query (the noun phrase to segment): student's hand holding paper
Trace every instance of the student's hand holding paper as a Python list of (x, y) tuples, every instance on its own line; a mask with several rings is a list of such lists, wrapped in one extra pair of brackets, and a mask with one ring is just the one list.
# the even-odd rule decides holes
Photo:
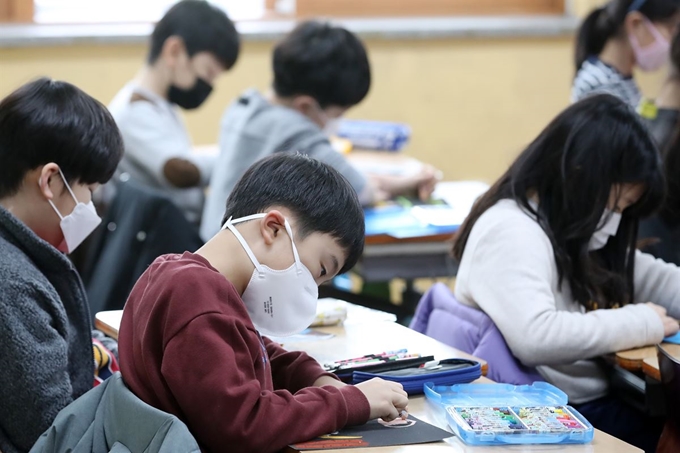
[(663, 307), (653, 303), (647, 301), (646, 305), (653, 310), (660, 318), (663, 324), (664, 332), (664, 338), (675, 334), (680, 330), (680, 326), (678, 323), (678, 321), (672, 318), (667, 315), (667, 310)]
[(401, 416), (403, 411), (407, 412), (408, 406), (408, 395), (403, 389), (402, 385), (398, 383), (384, 380), (379, 378), (375, 378), (370, 380), (356, 385), (356, 387), (363, 392), (369, 402), (370, 410), (370, 420), (381, 418), (386, 421), (391, 421)]
[(429, 200), (435, 189), (436, 185), (442, 178), (442, 172), (429, 164), (423, 164), (420, 172), (415, 175), (416, 179), (416, 185), (418, 196), (423, 202)]

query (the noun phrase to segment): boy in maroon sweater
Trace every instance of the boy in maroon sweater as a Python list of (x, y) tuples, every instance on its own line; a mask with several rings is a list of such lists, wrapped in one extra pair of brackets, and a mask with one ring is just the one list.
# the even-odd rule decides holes
[(400, 384), (376, 379), (356, 386), (344, 385), (303, 352), (289, 352), (262, 335), (289, 335), (305, 329), (315, 317), (318, 285), (353, 267), (364, 248), (364, 214), (353, 188), (335, 169), (305, 156), (281, 153), (258, 162), (246, 172), (229, 197), (221, 231), (195, 253), (162, 256), (153, 263), (137, 282), (126, 304), (119, 335), (120, 368), (124, 379), (133, 392), (148, 404), (177, 416), (186, 423), (204, 451), (275, 452), (283, 447), (374, 418), (395, 419), (407, 406), (408, 398)]

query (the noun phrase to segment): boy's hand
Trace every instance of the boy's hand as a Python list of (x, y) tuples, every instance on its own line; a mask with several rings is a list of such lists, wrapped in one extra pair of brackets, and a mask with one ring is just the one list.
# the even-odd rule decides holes
[(374, 378), (370, 380), (356, 385), (356, 387), (363, 392), (369, 402), (370, 410), (370, 420), (381, 418), (386, 421), (391, 421), (401, 416), (403, 411), (408, 411), (408, 395), (403, 389), (402, 385), (398, 383), (384, 380), (379, 378)]
[(434, 167), (428, 164), (423, 164), (420, 172), (415, 175), (415, 184), (418, 196), (423, 201), (429, 200), (437, 184), (442, 178), (442, 172), (438, 170)]
[(343, 382), (328, 376), (322, 376), (316, 380), (313, 384), (314, 387), (331, 386), (338, 388), (348, 385)]

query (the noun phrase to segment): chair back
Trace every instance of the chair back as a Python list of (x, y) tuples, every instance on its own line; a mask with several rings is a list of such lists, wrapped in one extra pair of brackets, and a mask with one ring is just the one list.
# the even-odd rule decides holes
[(464, 305), (458, 301), (446, 285), (437, 282), (421, 299), (410, 327), (415, 330), (462, 351), (484, 360), (488, 363), (487, 377), (497, 382), (522, 385), (544, 380), (535, 368), (526, 367), (514, 357), (502, 335), (490, 317), (480, 310)]
[(667, 419), (657, 449), (657, 453), (675, 453), (680, 452), (680, 362), (666, 351), (662, 346), (657, 345), (657, 353), (662, 385), (667, 407)]

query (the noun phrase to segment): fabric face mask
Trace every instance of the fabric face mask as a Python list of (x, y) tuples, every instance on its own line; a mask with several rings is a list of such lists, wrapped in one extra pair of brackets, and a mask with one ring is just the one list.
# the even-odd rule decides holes
[(642, 47), (635, 36), (631, 34), (629, 38), (635, 57), (637, 65), (644, 71), (654, 71), (659, 69), (668, 60), (669, 56), (670, 43), (658, 30), (651, 21), (644, 19), (644, 25), (654, 37), (654, 41), (646, 47)]
[(265, 217), (265, 214), (257, 214), (233, 220), (229, 219), (221, 229), (228, 228), (234, 235), (243, 247), (255, 267), (251, 278), (242, 297), (253, 324), (263, 334), (269, 336), (289, 336), (300, 332), (308, 327), (314, 319), (316, 314), (318, 295), (318, 287), (311, 273), (301, 262), (295, 245), (291, 228), (286, 219), (285, 226), (288, 235), (291, 240), (292, 250), (295, 262), (288, 268), (283, 270), (275, 270), (259, 263), (245, 240), (234, 226), (235, 224)]
[(592, 251), (602, 249), (607, 243), (610, 237), (616, 236), (622, 217), (621, 213), (616, 213), (606, 208), (599, 222), (599, 227), (593, 235), (589, 243), (589, 250)]
[(78, 201), (68, 183), (61, 170), (62, 169), (58, 169), (65, 186), (76, 203), (74, 210), (66, 216), (62, 216), (52, 201), (48, 201), (61, 220), (60, 226), (64, 236), (64, 240), (58, 248), (61, 251), (70, 254), (92, 233), (101, 222), (101, 218), (97, 215), (96, 210), (92, 201), (86, 204)]
[(183, 89), (179, 88), (174, 85), (171, 85), (168, 91), (168, 100), (173, 103), (186, 110), (190, 110), (198, 108), (207, 98), (211, 93), (213, 89), (212, 85), (201, 78), (197, 76), (196, 82), (192, 88), (188, 89)]

